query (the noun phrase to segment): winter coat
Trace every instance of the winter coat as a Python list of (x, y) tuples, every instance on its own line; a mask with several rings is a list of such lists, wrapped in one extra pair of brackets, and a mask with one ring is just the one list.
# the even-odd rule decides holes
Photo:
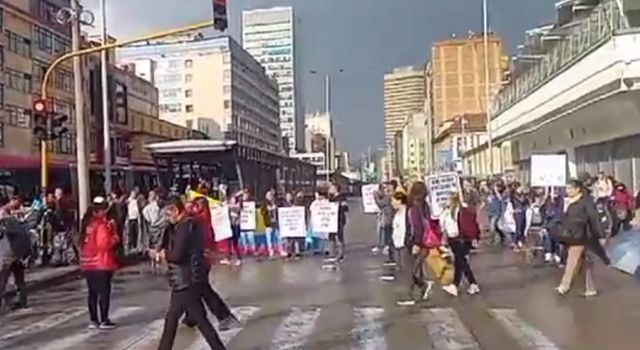
[(391, 204), (391, 199), (388, 195), (380, 193), (375, 193), (374, 196), (375, 201), (380, 211), (379, 213), (381, 220), (381, 226), (391, 226), (393, 221), (394, 214), (394, 210)]
[(166, 252), (166, 259), (168, 263), (168, 272), (169, 283), (173, 291), (179, 291), (204, 282), (207, 278), (207, 268), (204, 256), (204, 239), (202, 229), (192, 217), (184, 217), (181, 221), (171, 227), (169, 234), (168, 244)]
[(18, 260), (26, 259), (31, 253), (31, 239), (27, 227), (18, 219), (10, 216), (0, 219), (0, 266), (6, 266)]
[(82, 242), (80, 257), (81, 262), (80, 264), (82, 271), (92, 271), (96, 270), (105, 271), (115, 271), (118, 267), (118, 259), (116, 255), (115, 248), (120, 241), (119, 237), (112, 225), (110, 225), (106, 218), (93, 218), (87, 227), (85, 234), (84, 242)]

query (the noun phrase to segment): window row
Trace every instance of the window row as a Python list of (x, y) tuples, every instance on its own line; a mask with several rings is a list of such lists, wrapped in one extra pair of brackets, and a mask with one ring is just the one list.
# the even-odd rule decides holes
[(31, 39), (21, 36), (11, 31), (7, 30), (6, 31), (7, 49), (10, 51), (22, 56), (28, 57), (32, 57), (31, 44)]
[(48, 53), (57, 55), (71, 51), (71, 44), (70, 40), (60, 35), (56, 34), (49, 30), (42, 28), (38, 26), (34, 26), (32, 36), (34, 41), (34, 45), (40, 50)]
[(32, 93), (32, 75), (27, 73), (21, 72), (13, 69), (5, 68), (5, 83), (8, 88), (24, 93)]

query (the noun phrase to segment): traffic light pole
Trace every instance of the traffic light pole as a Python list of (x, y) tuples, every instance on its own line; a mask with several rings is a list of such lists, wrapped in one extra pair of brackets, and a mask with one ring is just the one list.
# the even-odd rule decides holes
[[(43, 100), (48, 101), (48, 87), (51, 76), (55, 69), (61, 64), (69, 59), (74, 58), (74, 72), (77, 64), (80, 68), (80, 62), (79, 58), (82, 56), (152, 40), (160, 39), (166, 37), (207, 28), (213, 26), (213, 21), (206, 21), (183, 27), (156, 33), (134, 39), (80, 50), (80, 39), (79, 35), (74, 35), (77, 41), (73, 43), (73, 51), (65, 54), (54, 60), (47, 69), (43, 77), (41, 94)], [(88, 159), (85, 148), (86, 144), (86, 132), (84, 116), (84, 106), (82, 86), (82, 80), (80, 74), (74, 74), (75, 78), (76, 108), (76, 127), (78, 146), (78, 174), (83, 176), (78, 178), (79, 194), (83, 194), (82, 190), (86, 189), (88, 184), (88, 173), (84, 169), (88, 168)], [(43, 140), (41, 150), (41, 182), (43, 193), (45, 193), (48, 186), (48, 143)], [(79, 34), (79, 21), (74, 21), (72, 28)], [(88, 191), (82, 196), (80, 196), (80, 202), (88, 200)], [(47, 131), (51, 130), (51, 118), (47, 118)], [(86, 206), (80, 205), (81, 213), (85, 213)], [(77, 5), (75, 1), (71, 1), (72, 4)], [(80, 171), (81, 167), (83, 171), (81, 175)]]

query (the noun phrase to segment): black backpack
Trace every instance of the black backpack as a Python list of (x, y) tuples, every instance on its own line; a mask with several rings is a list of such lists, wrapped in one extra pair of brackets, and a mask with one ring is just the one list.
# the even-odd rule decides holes
[(7, 237), (12, 252), (16, 259), (21, 260), (28, 258), (32, 252), (32, 246), (31, 239), (27, 225), (16, 218), (12, 217), (7, 217), (9, 218), (0, 219), (0, 236)]

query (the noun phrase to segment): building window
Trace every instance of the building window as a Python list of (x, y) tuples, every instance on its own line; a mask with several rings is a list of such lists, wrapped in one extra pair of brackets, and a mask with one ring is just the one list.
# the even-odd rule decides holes
[(192, 74), (186, 74), (185, 77), (185, 82), (192, 82), (193, 77)]
[(72, 73), (61, 70), (56, 70), (54, 77), (54, 85), (56, 89), (70, 93), (73, 92), (73, 77)]
[(185, 111), (188, 113), (192, 113), (194, 109), (193, 106), (194, 105), (186, 105), (185, 107)]
[(27, 129), (31, 127), (31, 111), (17, 106), (11, 105), (6, 105), (5, 109), (7, 113), (9, 125), (16, 127), (23, 128)]
[(230, 100), (224, 100), (224, 109), (230, 109)]
[(192, 68), (193, 66), (193, 60), (189, 59), (185, 60), (184, 64), (185, 68)]
[(5, 69), (5, 78), (8, 84), (8, 88), (24, 93), (31, 93), (32, 89), (32, 75), (15, 70), (9, 69)]
[(35, 40), (35, 45), (41, 50), (50, 53), (53, 51), (53, 44), (54, 34), (47, 30), (37, 26), (34, 26), (34, 34), (33, 36)]
[(0, 147), (4, 147), (4, 123), (2, 122), (0, 122)]
[(164, 104), (160, 104), (159, 109), (161, 113), (173, 113), (182, 112), (182, 104), (178, 103), (162, 103)]
[(193, 92), (192, 89), (188, 89), (186, 90), (185, 91), (185, 97), (189, 98), (193, 96)]
[(54, 40), (54, 52), (57, 54), (65, 53), (70, 51), (71, 47), (71, 45), (70, 41), (58, 35), (54, 35), (53, 42)]
[(182, 88), (169, 88), (167, 89), (163, 89), (161, 90), (162, 94), (163, 97), (168, 98), (174, 98), (178, 97), (178, 96), (182, 90)]
[(36, 60), (33, 61), (32, 70), (32, 76), (34, 81), (38, 83), (41, 83), (43, 79), (45, 73), (47, 69), (47, 64), (44, 62)]
[(11, 31), (7, 30), (6, 33), (9, 51), (13, 52), (20, 55), (27, 57), (31, 57), (31, 40), (16, 34)]
[(224, 85), (223, 88), (223, 93), (226, 95), (230, 94), (231, 90), (231, 89), (230, 85)]
[(223, 81), (225, 82), (229, 82), (231, 79), (231, 73), (229, 69), (225, 69), (223, 73)]

